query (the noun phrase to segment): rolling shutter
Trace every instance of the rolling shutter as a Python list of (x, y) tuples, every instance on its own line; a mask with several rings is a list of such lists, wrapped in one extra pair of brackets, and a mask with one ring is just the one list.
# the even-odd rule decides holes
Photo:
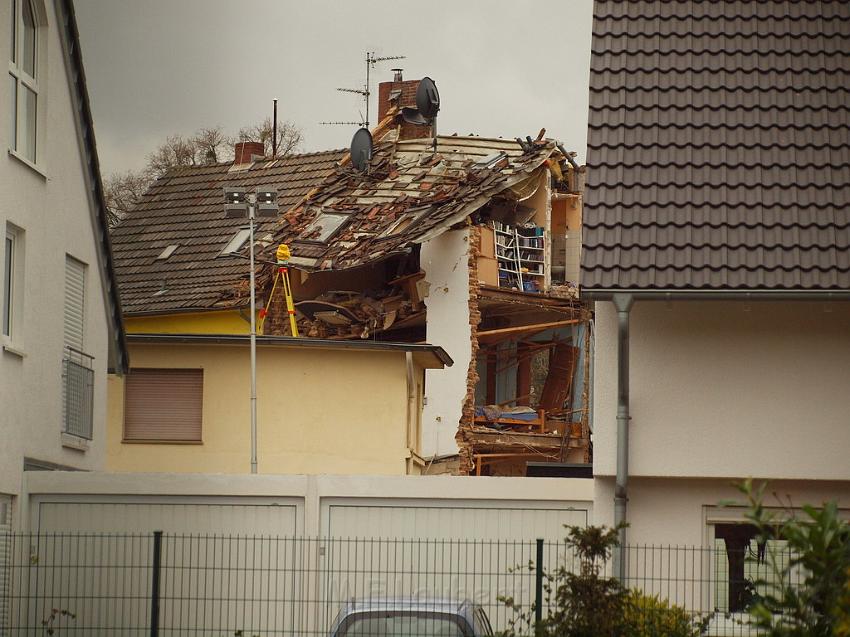
[(125, 379), (125, 408), (124, 441), (166, 441), (201, 442), (203, 387), (203, 369), (132, 369)]
[(64, 344), (79, 351), (83, 351), (85, 281), (86, 265), (75, 259), (66, 255), (65, 282), (64, 327)]

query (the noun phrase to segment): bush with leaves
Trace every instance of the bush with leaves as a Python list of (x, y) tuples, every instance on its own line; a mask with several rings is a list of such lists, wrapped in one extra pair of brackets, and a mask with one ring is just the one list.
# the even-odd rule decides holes
[(760, 578), (755, 584), (760, 593), (749, 609), (753, 624), (768, 637), (821, 637), (850, 636), (850, 524), (840, 518), (836, 502), (826, 503), (820, 508), (807, 505), (802, 507), (802, 514), (798, 514), (788, 502), (783, 502), (783, 510), (778, 514), (764, 507), (765, 482), (755, 487), (750, 479), (738, 486), (746, 497), (748, 506), (747, 518), (757, 531), (757, 542), (766, 544), (770, 540), (784, 540), (792, 557), (787, 561), (769, 547), (765, 555), (771, 578)]
[[(568, 533), (565, 543), (569, 553), (574, 554), (579, 562), (577, 572), (565, 563), (560, 564), (553, 572), (544, 572), (544, 603), (548, 610), (540, 625), (535, 624), (535, 604), (526, 608), (518, 605), (513, 598), (499, 597), (500, 601), (515, 612), (503, 636), (532, 635), (543, 637), (696, 637), (704, 633), (708, 620), (692, 619), (685, 610), (660, 599), (627, 589), (616, 578), (604, 576), (605, 566), (619, 542), (618, 536), (619, 528), (567, 526)], [(533, 572), (536, 567), (531, 563), (526, 567)]]

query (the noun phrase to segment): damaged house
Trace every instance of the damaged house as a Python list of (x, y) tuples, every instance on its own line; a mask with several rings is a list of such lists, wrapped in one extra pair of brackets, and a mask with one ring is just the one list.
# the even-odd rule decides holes
[[(589, 313), (577, 297), (583, 171), (564, 148), (541, 132), (535, 139), (494, 139), (458, 135), (431, 137), (430, 126), (410, 122), (418, 80), (404, 82), (398, 73), (394, 81), (380, 84), (379, 123), (373, 132), (375, 143), (368, 165), (356, 169), (347, 155), (319, 184), (282, 215), (262, 258), (268, 263), (259, 271), (265, 335), (290, 335), (289, 316), (283, 294), (271, 292), (277, 268), (271, 265), (278, 244), (289, 245), (292, 292), (300, 336), (332, 340), (424, 342), (442, 346), (455, 363), (451, 368), (426, 371), (421, 429), (422, 471), (483, 475), (534, 475), (538, 463), (588, 462), (591, 454), (587, 413), (590, 357)], [(230, 304), (245, 304), (248, 289), (244, 282), (233, 288)]]

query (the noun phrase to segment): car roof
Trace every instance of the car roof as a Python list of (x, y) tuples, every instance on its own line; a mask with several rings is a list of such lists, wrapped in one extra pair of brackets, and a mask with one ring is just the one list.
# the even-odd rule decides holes
[(372, 597), (368, 598), (352, 598), (343, 603), (333, 626), (338, 627), (347, 616), (362, 613), (392, 611), (407, 613), (417, 612), (440, 613), (452, 614), (462, 617), (472, 626), (475, 604), (467, 599), (409, 597)]

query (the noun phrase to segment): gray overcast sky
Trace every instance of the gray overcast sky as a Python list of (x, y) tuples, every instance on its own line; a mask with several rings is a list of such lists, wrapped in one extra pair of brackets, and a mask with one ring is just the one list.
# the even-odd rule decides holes
[[(362, 103), (357, 96), (334, 91), (335, 87), (361, 87), (365, 79), (364, 52), (372, 49), (380, 55), (407, 55), (399, 64), (408, 80), (427, 75), (435, 79), (441, 95), (440, 134), (479, 134), (485, 136), (535, 136), (541, 127), (584, 160), (586, 132), (592, 0), (434, 0), (430, 2), (401, 0), (75, 0), (101, 163), (104, 172), (142, 168), (147, 154), (170, 133), (190, 134), (202, 126), (222, 125), (231, 133), (271, 115), (273, 97), (279, 99), (279, 118), (292, 121), (304, 131), (304, 152), (348, 147), (354, 126), (320, 126), (320, 120), (357, 120)], [(372, 125), (378, 82), (391, 79), (394, 62), (379, 64), (373, 73)]]

